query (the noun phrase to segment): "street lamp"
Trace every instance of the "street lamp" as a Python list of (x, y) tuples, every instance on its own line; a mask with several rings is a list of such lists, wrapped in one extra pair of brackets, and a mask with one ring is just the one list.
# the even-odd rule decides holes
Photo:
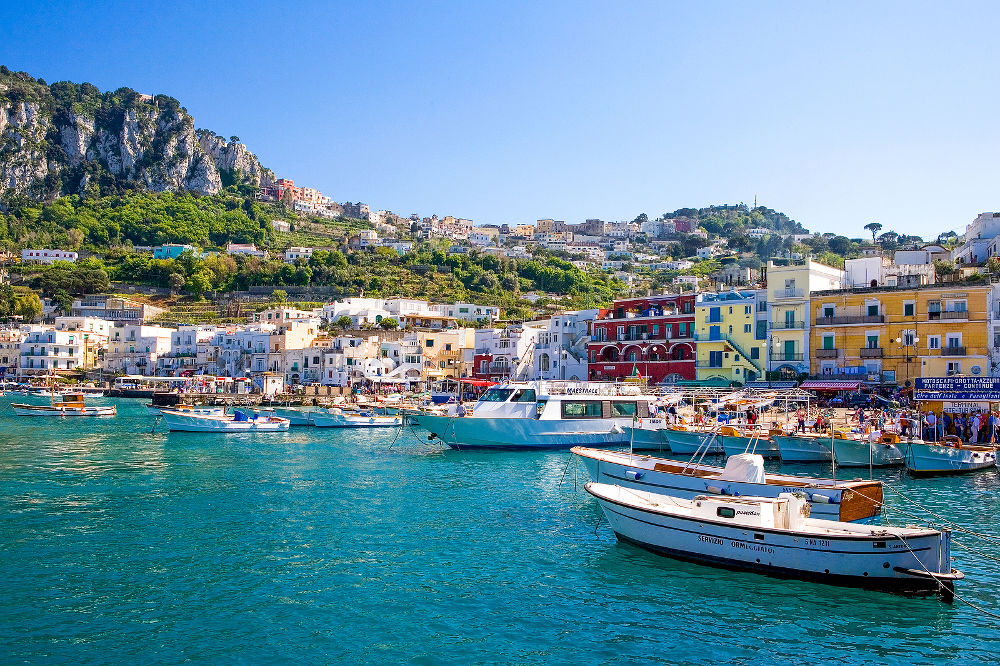
[(909, 382), (909, 355), (905, 352), (906, 348), (910, 347), (914, 347), (914, 355), (915, 355), (917, 343), (919, 342), (919, 338), (914, 335), (911, 341), (906, 339), (902, 336), (896, 337), (894, 341), (900, 346), (900, 350), (906, 370), (906, 381)]

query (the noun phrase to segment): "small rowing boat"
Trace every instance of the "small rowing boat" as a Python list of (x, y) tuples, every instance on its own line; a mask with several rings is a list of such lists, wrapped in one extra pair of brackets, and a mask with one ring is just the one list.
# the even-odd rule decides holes
[(277, 417), (250, 414), (238, 409), (231, 415), (204, 415), (182, 410), (161, 409), (161, 414), (170, 431), (189, 432), (213, 432), (217, 433), (234, 432), (270, 432), (287, 431), (289, 427), (289, 420)]
[(370, 411), (351, 413), (338, 408), (332, 408), (326, 411), (313, 412), (311, 416), (312, 423), (317, 427), (358, 428), (375, 428), (400, 426), (402, 422), (402, 417), (398, 415), (392, 416), (378, 415)]

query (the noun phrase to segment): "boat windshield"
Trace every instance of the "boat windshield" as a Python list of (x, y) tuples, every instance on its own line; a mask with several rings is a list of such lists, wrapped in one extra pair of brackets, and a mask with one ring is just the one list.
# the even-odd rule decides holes
[(536, 393), (534, 389), (519, 389), (512, 398), (512, 402), (535, 402), (536, 398)]
[(507, 388), (489, 388), (480, 399), (481, 402), (505, 402), (515, 390)]

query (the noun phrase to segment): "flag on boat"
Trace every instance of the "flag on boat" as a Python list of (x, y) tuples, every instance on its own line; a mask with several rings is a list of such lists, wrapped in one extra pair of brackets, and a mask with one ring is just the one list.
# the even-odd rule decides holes
[(631, 376), (641, 380), (642, 376), (638, 369), (636, 364), (634, 364), (633, 367)]

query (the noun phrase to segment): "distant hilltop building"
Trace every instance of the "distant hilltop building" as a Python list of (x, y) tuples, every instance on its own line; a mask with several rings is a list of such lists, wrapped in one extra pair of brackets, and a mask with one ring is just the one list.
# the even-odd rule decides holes
[(24, 249), (21, 254), (22, 261), (49, 264), (58, 261), (62, 261), (75, 262), (79, 256), (76, 252), (68, 251), (45, 249)]

